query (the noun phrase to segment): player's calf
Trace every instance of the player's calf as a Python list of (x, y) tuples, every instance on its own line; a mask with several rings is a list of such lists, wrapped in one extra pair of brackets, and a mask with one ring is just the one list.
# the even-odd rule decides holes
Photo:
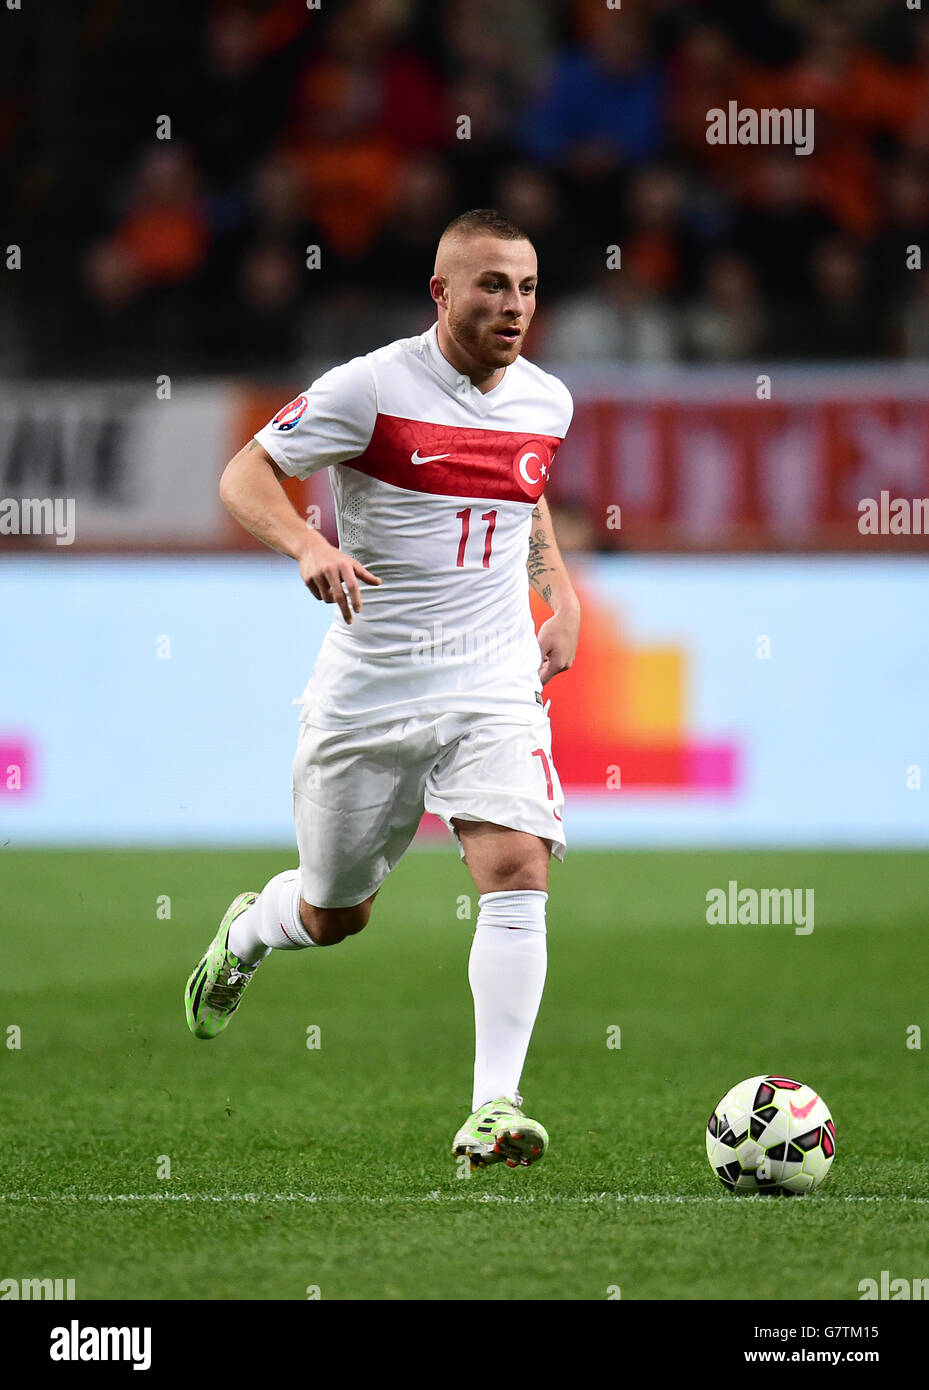
[(338, 908), (318, 908), (301, 899), (300, 914), (302, 925), (315, 944), (324, 946), (338, 944), (348, 936), (357, 934), (363, 930), (370, 918), (375, 893), (356, 906)]
[(311, 947), (333, 945), (362, 930), (369, 918), (374, 895), (358, 905), (340, 908), (318, 908), (303, 900), (300, 870), (294, 869), (282, 872), (270, 880), (251, 907), (234, 921), (230, 935), (230, 946), (244, 961), (259, 962), (270, 950), (301, 950)]

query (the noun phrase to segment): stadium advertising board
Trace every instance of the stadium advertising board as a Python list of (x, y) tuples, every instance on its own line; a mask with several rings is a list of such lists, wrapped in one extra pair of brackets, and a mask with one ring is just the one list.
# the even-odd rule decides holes
[[(760, 557), (602, 557), (571, 562), (584, 607), (581, 648), (574, 668), (548, 684), (556, 761), (568, 795), (565, 822), (570, 845), (925, 845), (929, 838), (923, 783), (928, 767), (929, 650), (922, 636), (929, 599), (929, 563), (876, 556), (872, 559)], [(18, 845), (62, 843), (291, 843), (290, 780), (299, 698), (332, 612), (308, 597), (289, 563), (268, 553), (244, 557), (11, 557), (0, 561), (0, 584), (9, 601), (0, 689), (0, 811), (5, 838)]]

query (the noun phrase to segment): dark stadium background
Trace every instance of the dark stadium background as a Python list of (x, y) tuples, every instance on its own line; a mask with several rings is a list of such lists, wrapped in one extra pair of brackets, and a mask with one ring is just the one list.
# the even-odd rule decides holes
[[(645, 361), (729, 361), (757, 357), (925, 359), (928, 348), (925, 277), (907, 276), (896, 253), (901, 241), (925, 242), (929, 221), (929, 40), (920, 16), (894, 0), (835, 3), (639, 0), (612, 12), (599, 0), (420, 0), (326, 0), (315, 13), (293, 0), (69, 4), (48, 2), (4, 21), (0, 146), (5, 236), (31, 247), (25, 274), (5, 282), (2, 361), (7, 374), (153, 372), (169, 357), (176, 370), (288, 372), (300, 358), (368, 351), (373, 338), (417, 332), (430, 318), (423, 277), (443, 225), (465, 207), (495, 205), (522, 223), (538, 245), (543, 275), (533, 355)], [(807, 159), (782, 150), (706, 145), (705, 112), (734, 98), (743, 106), (816, 107), (816, 149)], [(572, 336), (574, 318), (615, 292), (615, 316)], [(625, 248), (623, 277), (604, 275), (604, 248), (614, 242)], [(304, 247), (321, 247), (322, 273), (306, 273)], [(155, 119), (170, 114), (172, 139), (155, 139)], [(456, 138), (457, 114), (472, 118), (471, 139)]]

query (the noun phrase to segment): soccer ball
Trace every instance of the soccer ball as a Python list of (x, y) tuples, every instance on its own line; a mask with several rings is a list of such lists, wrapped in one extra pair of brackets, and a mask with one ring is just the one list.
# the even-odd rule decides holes
[(797, 1081), (777, 1075), (759, 1075), (738, 1083), (720, 1100), (709, 1119), (705, 1140), (709, 1164), (728, 1190), (737, 1194), (770, 1194), (794, 1196), (810, 1193), (826, 1179), (836, 1152), (835, 1125), (823, 1100), (809, 1087)]

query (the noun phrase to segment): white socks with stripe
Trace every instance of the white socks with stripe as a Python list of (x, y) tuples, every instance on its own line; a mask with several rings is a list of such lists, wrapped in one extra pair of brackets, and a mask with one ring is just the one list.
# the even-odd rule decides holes
[(502, 1095), (515, 1096), (544, 988), (547, 963), (545, 910), (548, 894), (542, 891), (525, 890), (485, 893), (479, 899), (479, 911), (469, 961), (469, 979), (474, 1000), (475, 1024), (475, 1060), (472, 1110)]
[(269, 949), (296, 950), (316, 945), (303, 926), (300, 914), (301, 887), (299, 870), (293, 869), (279, 873), (269, 881), (253, 905), (237, 917), (229, 930), (228, 948), (244, 962), (250, 965), (259, 963), (268, 953)]

